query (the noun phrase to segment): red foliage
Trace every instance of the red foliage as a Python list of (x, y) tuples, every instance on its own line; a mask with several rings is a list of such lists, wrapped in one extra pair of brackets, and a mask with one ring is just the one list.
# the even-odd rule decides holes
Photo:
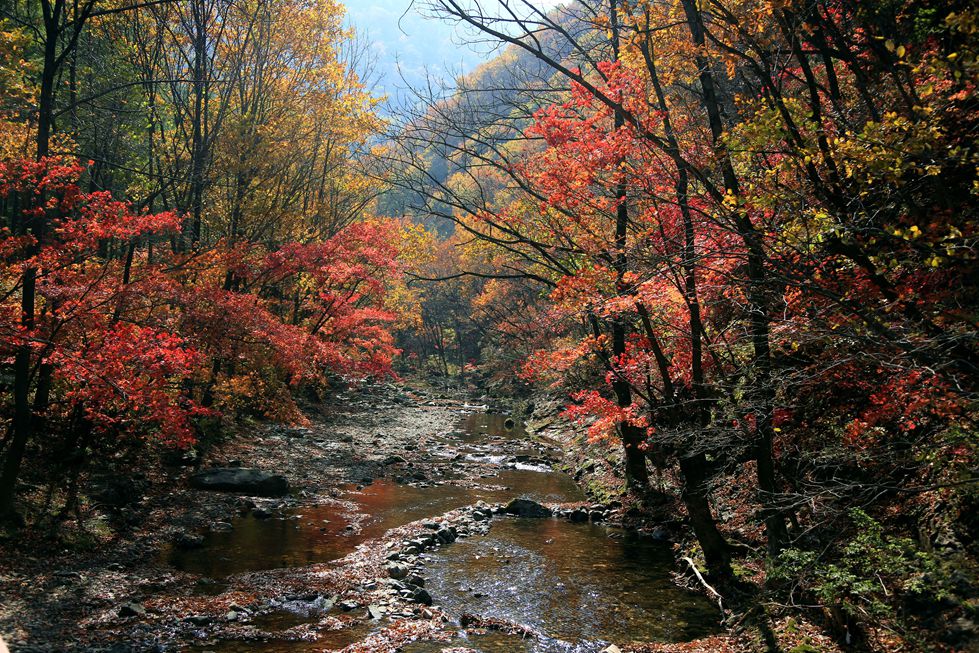
[[(289, 243), (270, 249), (258, 245), (216, 246), (211, 250), (186, 253), (169, 251), (164, 239), (150, 257), (145, 245), (180, 231), (181, 218), (175, 212), (141, 213), (105, 192), (83, 193), (77, 183), (85, 169), (75, 161), (51, 159), (0, 163), (0, 197), (20, 203), (19, 233), (0, 232), (0, 277), (7, 289), (0, 307), (6, 327), (0, 333), (0, 349), (10, 361), (16, 348), (29, 344), (36, 360), (52, 370), (56, 393), (47, 410), (50, 422), (75, 425), (80, 417), (96, 432), (108, 436), (128, 434), (134, 443), (149, 440), (184, 448), (195, 441), (195, 418), (247, 402), (291, 401), (280, 389), (303, 382), (325, 381), (328, 374), (351, 380), (388, 374), (395, 351), (386, 325), (393, 317), (383, 309), (388, 280), (398, 274), (395, 226), (380, 222), (354, 224), (323, 243)], [(17, 326), (23, 271), (36, 269), (38, 305), (30, 331)], [(226, 384), (225, 406), (209, 397), (215, 384)]]

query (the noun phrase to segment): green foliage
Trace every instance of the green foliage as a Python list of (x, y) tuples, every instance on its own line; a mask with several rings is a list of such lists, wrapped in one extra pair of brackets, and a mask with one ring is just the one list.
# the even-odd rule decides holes
[(948, 594), (940, 585), (930, 582), (938, 576), (939, 564), (933, 555), (919, 550), (911, 539), (886, 534), (883, 526), (860, 509), (851, 509), (854, 535), (836, 549), (828, 552), (807, 551), (793, 548), (783, 551), (776, 560), (769, 575), (770, 580), (791, 584), (809, 591), (824, 606), (837, 606), (853, 617), (896, 618), (895, 600), (913, 595), (922, 600), (940, 600)]

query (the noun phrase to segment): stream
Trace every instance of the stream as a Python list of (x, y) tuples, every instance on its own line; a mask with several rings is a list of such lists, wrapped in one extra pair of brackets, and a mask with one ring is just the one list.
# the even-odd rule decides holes
[[(497, 516), (488, 534), (462, 539), (437, 551), (423, 561), (426, 586), (434, 599), (457, 623), (451, 628), (457, 637), (450, 643), (417, 642), (404, 649), (408, 653), (436, 653), (454, 645), (486, 652), (598, 652), (612, 642), (687, 641), (717, 632), (717, 608), (699, 594), (675, 586), (670, 577), (675, 561), (670, 546), (598, 524)], [(221, 592), (223, 578), (239, 573), (329, 562), (344, 557), (362, 543), (380, 537), (389, 529), (478, 502), (504, 503), (517, 496), (551, 504), (587, 500), (570, 477), (537, 462), (528, 436), (506, 416), (472, 413), (461, 420), (455, 430), (425, 443), (428, 453), (455, 461), (443, 479), (412, 484), (382, 477), (369, 484), (346, 486), (339, 498), (348, 505), (330, 504), (289, 509), (274, 518), (236, 517), (231, 530), (209, 532), (201, 549), (166, 551), (168, 564), (210, 580), (201, 585), (201, 593)], [(363, 619), (352, 627), (322, 634), (317, 641), (224, 641), (190, 649), (220, 653), (286, 653), (340, 649), (362, 639), (385, 624)], [(546, 635), (532, 640), (495, 632), (469, 635), (458, 627), (458, 619), (464, 612), (519, 623)], [(285, 612), (256, 617), (256, 626), (278, 632), (319, 618)], [(499, 443), (508, 443), (509, 459), (496, 453)], [(356, 527), (351, 527), (351, 513), (361, 515)], [(481, 473), (466, 473), (470, 465)], [(496, 470), (486, 474), (486, 463)]]

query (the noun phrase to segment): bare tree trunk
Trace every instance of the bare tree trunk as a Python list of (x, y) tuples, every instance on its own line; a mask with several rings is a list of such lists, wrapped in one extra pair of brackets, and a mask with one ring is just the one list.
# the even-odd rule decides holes
[[(735, 225), (745, 246), (748, 272), (747, 291), (750, 315), (749, 319), (756, 374), (756, 415), (757, 435), (754, 447), (757, 464), (757, 479), (769, 551), (775, 555), (787, 544), (788, 534), (783, 514), (774, 505), (777, 489), (772, 447), (774, 435), (772, 424), (774, 396), (772, 385), (772, 366), (770, 344), (768, 303), (765, 295), (767, 276), (764, 264), (764, 250), (756, 231), (748, 216), (738, 212), (735, 218)], [(710, 60), (704, 54), (696, 54), (696, 59), (703, 100), (716, 153), (720, 162), (726, 192), (737, 198), (740, 194), (740, 187), (731, 159), (721, 143), (723, 123)], [(695, 0), (682, 0), (693, 43), (700, 53), (706, 48), (705, 28), (702, 14)]]
[[(619, 429), (625, 455), (626, 486), (642, 488), (648, 487), (649, 481), (645, 452), (641, 449), (646, 437), (642, 429), (632, 424), (621, 423)], [(628, 200), (628, 191), (625, 181), (620, 181), (616, 187), (615, 251), (613, 255), (614, 267), (617, 279), (617, 292), (625, 292), (624, 278), (629, 264), (627, 253), (629, 215)], [(613, 366), (617, 365), (626, 352), (626, 326), (622, 319), (616, 318), (612, 325)], [(628, 381), (622, 378), (613, 370), (614, 377), (613, 390), (620, 408), (629, 408), (632, 404), (632, 393)], [(617, 61), (619, 56), (619, 30), (617, 10), (617, 0), (610, 0), (613, 57)], [(614, 117), (614, 126), (617, 131), (625, 125), (625, 118), (621, 111), (616, 111)]]
[[(30, 397), (33, 357), (29, 342), (17, 347), (14, 363), (14, 410), (12, 439), (0, 470), (0, 520), (13, 515), (17, 480), (27, 445), (33, 433), (33, 418)], [(53, 7), (49, 2), (44, 2), (45, 43), (40, 92), (38, 98), (38, 129), (36, 143), (36, 153), (38, 161), (48, 155), (54, 112), (54, 84), (57, 66), (57, 49), (59, 25), (64, 0), (57, 0)], [(20, 326), (28, 333), (33, 330), (35, 323), (37, 269), (33, 266), (26, 266), (21, 277), (21, 311)], [(31, 233), (36, 239), (28, 255), (36, 255), (43, 233), (43, 215), (25, 218), (22, 212), (17, 220), (20, 234)]]

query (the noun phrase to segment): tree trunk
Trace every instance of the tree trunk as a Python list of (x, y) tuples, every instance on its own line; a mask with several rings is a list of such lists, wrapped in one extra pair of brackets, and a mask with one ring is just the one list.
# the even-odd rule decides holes
[[(649, 484), (649, 480), (645, 453), (642, 447), (645, 437), (643, 430), (635, 425), (622, 423), (618, 429), (624, 449), (627, 488), (646, 488)], [(616, 184), (615, 252), (613, 254), (613, 264), (617, 278), (617, 292), (626, 292), (624, 280), (625, 275), (628, 270), (628, 258), (627, 254), (629, 214), (627, 185), (623, 180)], [(626, 352), (626, 326), (621, 318), (616, 318), (612, 324), (613, 368), (617, 366)], [(632, 393), (628, 382), (619, 376), (617, 371), (613, 369), (614, 379), (613, 388), (619, 407), (626, 409), (632, 406)], [(618, 61), (619, 53), (619, 29), (617, 13), (617, 0), (610, 0), (613, 58)], [(625, 117), (621, 111), (615, 111), (614, 124), (616, 131), (625, 125)]]
[(680, 467), (683, 477), (682, 498), (689, 517), (691, 526), (702, 549), (709, 574), (712, 579), (723, 581), (733, 578), (730, 553), (727, 543), (717, 528), (708, 499), (707, 482), (707, 464), (705, 454), (699, 453), (692, 456), (680, 457)]
[[(13, 434), (0, 471), (0, 520), (13, 516), (17, 480), (25, 451), (33, 431), (33, 418), (30, 399), (33, 357), (30, 343), (25, 343), (16, 349), (14, 365), (14, 403)], [(57, 11), (46, 11), (44, 55), (38, 105), (37, 160), (48, 156), (54, 111), (54, 84), (56, 75), (58, 35), (61, 3), (56, 3)], [(26, 266), (21, 277), (21, 325), (26, 332), (33, 330), (35, 322), (37, 269), (32, 266)], [(32, 233), (36, 240), (27, 256), (35, 256), (44, 231), (44, 215), (24, 219), (22, 214), (18, 221), (20, 234)]]
[[(771, 424), (774, 398), (771, 386), (771, 355), (769, 337), (769, 313), (765, 290), (767, 279), (764, 250), (757, 233), (749, 217), (736, 209), (735, 227), (745, 246), (748, 277), (746, 289), (750, 304), (750, 325), (754, 364), (757, 370), (755, 390), (757, 431), (754, 447), (758, 471), (759, 496), (766, 527), (766, 535), (770, 553), (775, 554), (787, 545), (788, 537), (784, 516), (774, 505), (777, 488), (772, 448), (773, 433)], [(716, 90), (710, 61), (701, 53), (696, 57), (703, 100), (712, 136), (713, 145), (719, 161), (726, 193), (736, 198), (741, 194), (737, 176), (728, 153), (721, 142), (723, 127), (720, 105)], [(701, 11), (695, 0), (682, 0), (692, 41), (699, 53), (703, 52), (706, 45), (705, 28)]]

